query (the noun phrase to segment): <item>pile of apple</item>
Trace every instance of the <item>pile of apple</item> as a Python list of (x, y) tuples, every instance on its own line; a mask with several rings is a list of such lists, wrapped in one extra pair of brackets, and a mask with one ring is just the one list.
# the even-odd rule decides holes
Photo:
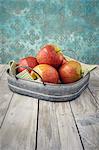
[(18, 73), (22, 72), (25, 68), (26, 67), (30, 74), (34, 79), (35, 75), (37, 78), (41, 78), (42, 81), (45, 82), (58, 84), (59, 83), (63, 83), (67, 84), (68, 83), (72, 83), (78, 80), (82, 77), (82, 68), (80, 63), (76, 61), (70, 61), (66, 60), (66, 59), (60, 51), (59, 48), (54, 45), (50, 44), (48, 44), (46, 45), (39, 50), (41, 51), (38, 52), (36, 57), (30, 56), (29, 56), (25, 58), (20, 59), (18, 63)]

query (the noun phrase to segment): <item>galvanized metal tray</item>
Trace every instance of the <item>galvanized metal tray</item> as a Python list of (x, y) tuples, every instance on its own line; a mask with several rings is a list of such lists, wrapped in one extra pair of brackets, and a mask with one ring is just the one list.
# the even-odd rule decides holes
[(33, 81), (21, 79), (16, 79), (13, 75), (12, 77), (9, 73), (9, 70), (7, 70), (8, 78), (8, 85), (10, 89), (14, 92), (24, 95), (31, 96), (31, 97), (36, 98), (41, 100), (54, 101), (54, 102), (57, 101), (69, 101), (73, 100), (79, 96), (80, 96), (81, 93), (85, 90), (88, 85), (90, 76), (90, 73), (88, 73), (82, 78), (78, 81), (74, 83), (68, 84), (55, 84), (47, 83), (43, 84), (42, 82)]

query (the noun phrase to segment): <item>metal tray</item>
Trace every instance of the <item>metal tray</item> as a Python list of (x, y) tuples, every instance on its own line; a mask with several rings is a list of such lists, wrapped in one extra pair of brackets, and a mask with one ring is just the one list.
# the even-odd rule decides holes
[(8, 70), (7, 69), (8, 79), (8, 85), (10, 89), (14, 92), (24, 95), (30, 96), (34, 98), (41, 99), (39, 100), (55, 101), (53, 102), (58, 101), (69, 101), (73, 100), (79, 96), (80, 96), (81, 93), (85, 90), (88, 85), (90, 76), (90, 73), (89, 73), (82, 78), (78, 81), (74, 83), (68, 84), (56, 84), (46, 83), (44, 86), (44, 84), (40, 82), (27, 80), (21, 79), (17, 79), (13, 76), (10, 75)]

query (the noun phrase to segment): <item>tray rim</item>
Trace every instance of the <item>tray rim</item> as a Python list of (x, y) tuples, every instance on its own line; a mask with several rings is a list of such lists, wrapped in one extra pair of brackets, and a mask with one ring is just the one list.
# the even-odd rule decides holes
[(61, 83), (57, 84), (45, 82), (44, 84), (42, 83), (44, 82), (39, 82), (35, 80), (31, 80), (18, 78), (16, 79), (14, 75), (13, 76), (8, 73), (8, 71), (9, 67), (6, 71), (7, 75), (12, 78), (18, 80), (25, 81), (34, 82), (36, 84), (37, 83), (38, 84), (43, 84), (43, 86), (45, 83), (45, 87), (47, 85), (51, 86), (55, 86), (59, 87), (57, 86), (61, 87), (60, 86), (64, 87), (68, 87), (78, 84), (84, 80), (84, 78), (88, 77), (89, 80), (90, 77), (90, 72), (89, 72), (83, 77), (77, 81), (72, 83), (62, 84), (63, 83), (59, 84)]
[[(39, 100), (47, 101), (54, 102), (66, 102), (74, 100), (79, 97), (84, 90), (85, 90), (88, 85), (88, 84), (88, 83), (84, 85), (86, 86), (84, 86), (76, 93), (75, 93), (68, 95), (67, 94), (62, 96), (61, 94), (61, 96), (57, 96), (47, 95), (48, 94), (44, 95), (46, 94), (37, 93), (33, 91), (31, 91), (32, 93), (27, 92), (29, 93), (27, 94), (25, 94), (18, 92), (16, 92), (16, 89), (21, 89), (21, 92), (22, 92), (23, 89), (20, 88), (12, 85), (10, 87), (10, 83), (9, 86), (10, 90), (16, 93), (27, 96), (35, 98)], [(24, 89), (25, 93), (27, 91), (29, 91), (30, 90)], [(36, 95), (34, 96), (30, 95), (32, 94)], [(39, 96), (42, 98), (37, 97)], [(14, 87), (16, 88), (11, 88)]]
[(8, 71), (7, 72), (8, 85), (11, 91), (15, 92), (13, 93), (18, 93), (22, 95), (29, 96), (37, 99), (49, 101), (54, 102), (62, 102), (74, 100), (81, 95), (82, 92), (87, 88), (89, 83), (90, 73), (89, 73), (78, 81), (73, 83), (67, 84), (59, 84), (45, 83), (45, 85), (44, 86), (43, 82), (38, 82), (34, 80), (33, 81), (26, 79), (22, 79), (18, 78), (18, 79), (14, 76), (10, 75)]

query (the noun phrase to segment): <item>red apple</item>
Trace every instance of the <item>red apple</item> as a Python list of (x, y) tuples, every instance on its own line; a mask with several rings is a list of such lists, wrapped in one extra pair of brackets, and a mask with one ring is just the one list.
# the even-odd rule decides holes
[(57, 70), (53, 67), (49, 65), (45, 64), (41, 64), (39, 65), (38, 65), (32, 69), (36, 72), (33, 72), (32, 70), (31, 75), (31, 76), (35, 76), (33, 75), (36, 74), (38, 76), (36, 77), (40, 77), (35, 73), (37, 73), (41, 76), (43, 82), (54, 83), (58, 83), (59, 81), (59, 76)]
[[(28, 67), (33, 68), (37, 65), (38, 65), (38, 63), (35, 57), (29, 56), (28, 57), (20, 59), (18, 63), (18, 66), (24, 66)], [(22, 67), (20, 67), (19, 69), (18, 67), (18, 72), (21, 72), (26, 69)], [(31, 72), (30, 69), (29, 72)]]
[(63, 64), (59, 69), (59, 74), (62, 82), (65, 83), (72, 83), (78, 80), (82, 77), (82, 68), (80, 63), (76, 61), (68, 61), (68, 63)]
[(61, 65), (65, 64), (66, 63), (67, 65), (68, 61), (65, 57), (64, 57), (62, 53), (59, 53), (60, 57), (61, 61), (62, 59), (62, 64)]
[(64, 64), (67, 64), (69, 62), (64, 58), (62, 62), (62, 66)]
[(47, 45), (46, 45), (42, 48), (41, 49), (38, 53), (36, 59), (37, 57), (37, 60), (39, 64), (47, 64), (52, 66), (56, 68), (57, 68), (62, 64), (63, 58), (60, 54), (59, 52), (59, 48), (56, 47), (56, 46), (49, 44)]

